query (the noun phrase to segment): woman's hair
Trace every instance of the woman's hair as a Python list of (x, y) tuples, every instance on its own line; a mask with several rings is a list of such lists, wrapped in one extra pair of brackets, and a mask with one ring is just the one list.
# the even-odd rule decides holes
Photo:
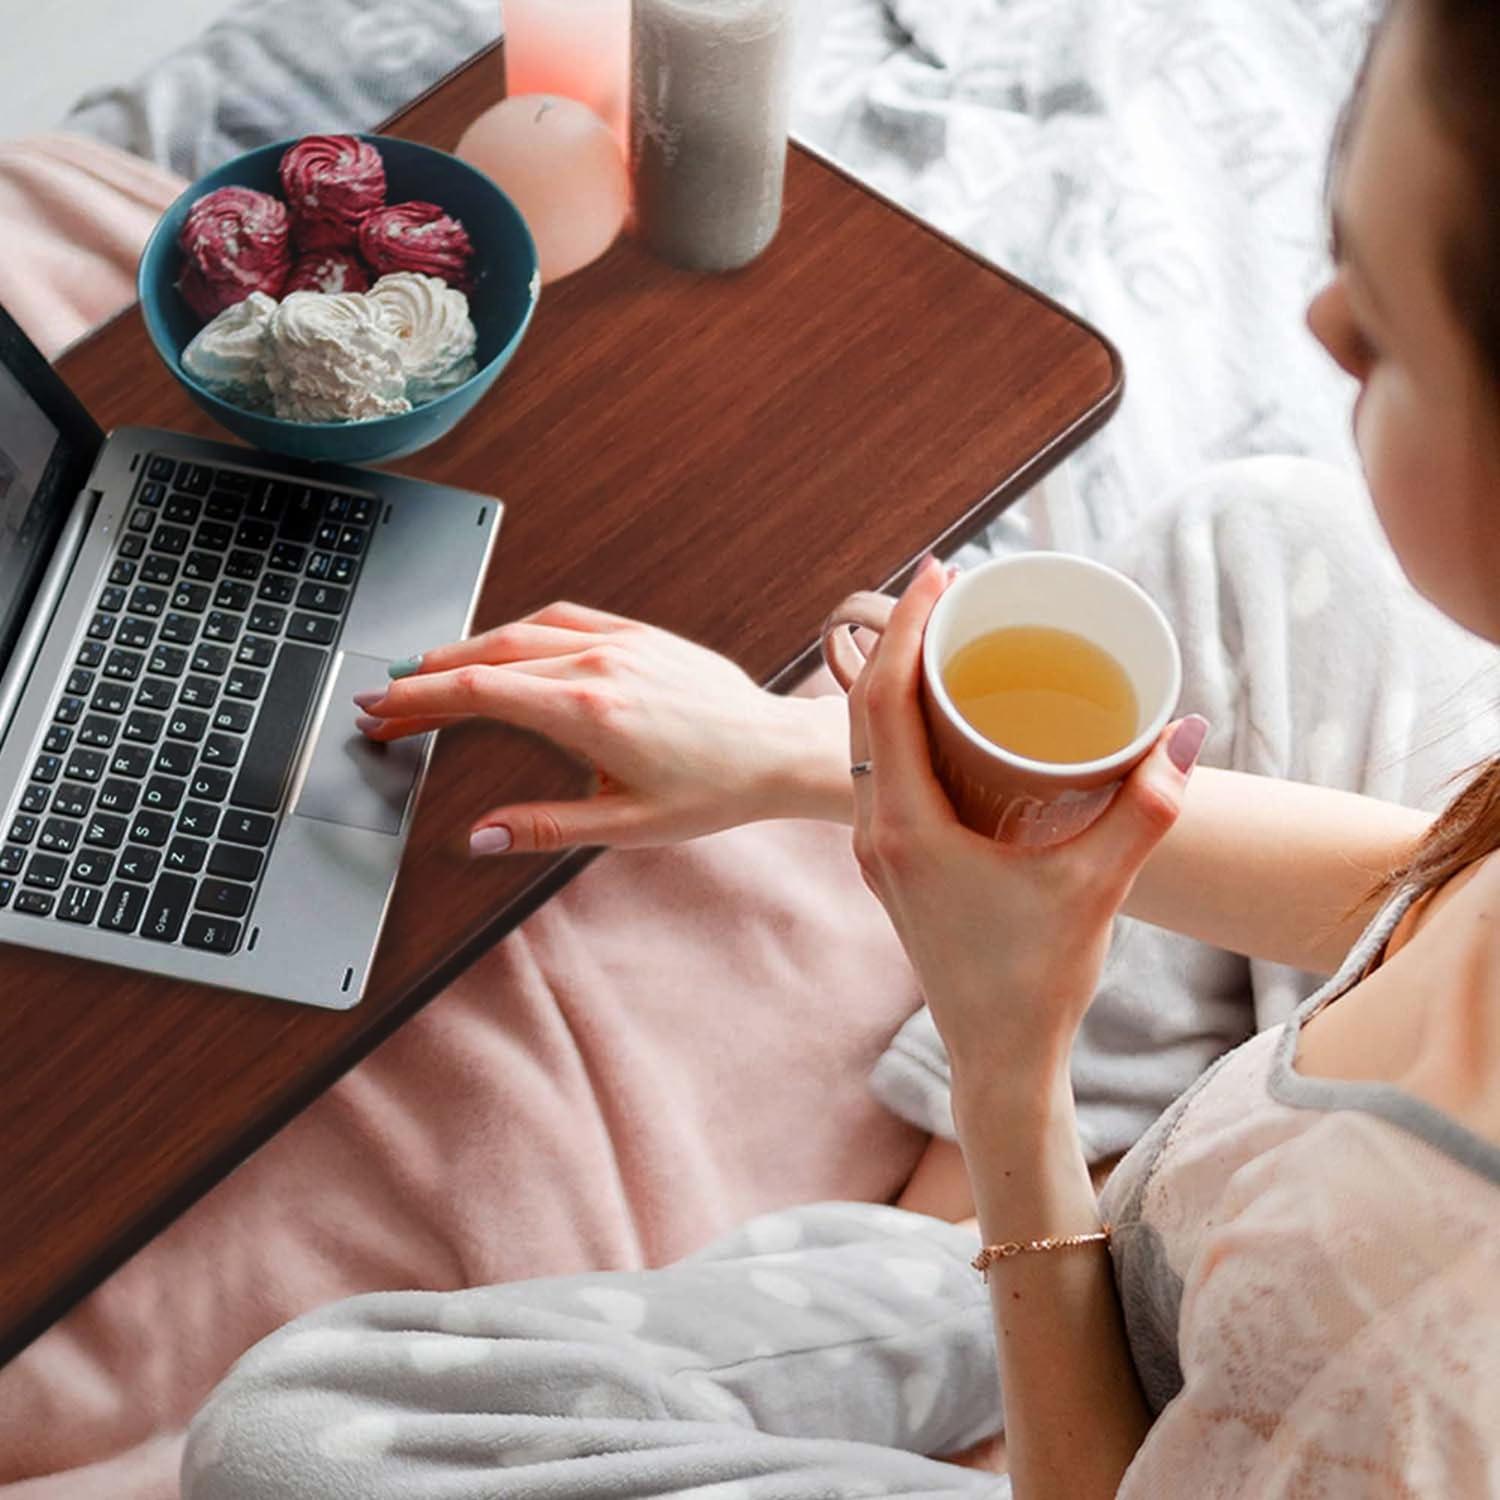
[[(1473, 190), (1461, 219), (1451, 228), (1443, 259), (1449, 296), (1473, 342), (1496, 414), (1500, 421), (1500, 273), (1500, 7), (1495, 0), (1403, 0), (1416, 6), (1420, 18), (1423, 84), (1442, 131), (1462, 156)], [(1408, 881), (1435, 886), (1500, 847), (1500, 760), (1499, 756), (1470, 769), (1464, 785), (1400, 867), (1381, 883), (1385, 893)]]

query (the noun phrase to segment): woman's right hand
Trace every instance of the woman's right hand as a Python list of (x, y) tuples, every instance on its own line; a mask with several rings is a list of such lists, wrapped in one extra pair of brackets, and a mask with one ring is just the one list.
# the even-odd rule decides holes
[(496, 807), (480, 815), (470, 832), (474, 853), (548, 851), (579, 844), (633, 847), (670, 843), (766, 817), (836, 815), (843, 810), (816, 805), (821, 790), (846, 786), (847, 715), (842, 700), (787, 698), (765, 691), (729, 659), (666, 630), (579, 604), (560, 602), (473, 638), (429, 650), (381, 696), (359, 695), (360, 729), (373, 740), (388, 741), (477, 717), (492, 718), (542, 734), (590, 763), (597, 774), (592, 794), (581, 800)]

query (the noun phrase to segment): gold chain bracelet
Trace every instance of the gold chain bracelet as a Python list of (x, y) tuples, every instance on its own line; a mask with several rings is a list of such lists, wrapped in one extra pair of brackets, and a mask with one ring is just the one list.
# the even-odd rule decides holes
[(1082, 1234), (1045, 1238), (1024, 1242), (1013, 1241), (987, 1246), (981, 1249), (971, 1262), (974, 1269), (980, 1272), (987, 1283), (989, 1269), (995, 1262), (1027, 1253), (1051, 1251), (1100, 1243), (1108, 1245), (1111, 1237), (1111, 1225), (1105, 1224), (1098, 1231)]

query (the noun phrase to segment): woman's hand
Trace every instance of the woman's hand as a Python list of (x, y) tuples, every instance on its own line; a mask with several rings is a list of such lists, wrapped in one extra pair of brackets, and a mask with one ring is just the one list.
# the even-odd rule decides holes
[(821, 757), (843, 776), (844, 706), (825, 699), (789, 699), (767, 692), (727, 658), (665, 630), (585, 606), (560, 602), (474, 638), (429, 650), (381, 696), (359, 695), (360, 729), (377, 742), (420, 733), (473, 717), (492, 718), (542, 734), (593, 764), (598, 782), (594, 794), (581, 800), (495, 808), (479, 818), (470, 835), (474, 853), (551, 850), (579, 843), (634, 847), (677, 841), (761, 818), (815, 814), (807, 771)]
[(953, 1066), (955, 1109), (961, 1109), (969, 1081), (1037, 1084), (1043, 1093), (1065, 1077), (1069, 1048), (1098, 980), (1113, 920), (1139, 869), (1176, 820), (1190, 770), (1208, 725), (1194, 716), (1171, 725), (1126, 782), (1105, 815), (1082, 835), (1051, 849), (1031, 850), (998, 843), (962, 827), (932, 768), (919, 696), (922, 636), (929, 614), (947, 584), (943, 569), (931, 559), (919, 569), (849, 697), (851, 761), (872, 761), (873, 773), (854, 780), (855, 851), (864, 879), (885, 907), (911, 960)]

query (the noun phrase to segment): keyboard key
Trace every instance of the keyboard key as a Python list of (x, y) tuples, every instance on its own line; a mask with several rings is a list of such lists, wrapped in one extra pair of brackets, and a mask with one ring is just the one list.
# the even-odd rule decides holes
[(243, 742), (236, 736), (216, 733), (210, 734), (204, 742), (201, 759), (204, 764), (231, 767), (238, 762)]
[(133, 582), (136, 572), (136, 564), (126, 559), (117, 559), (112, 566), (108, 579), (111, 584), (127, 586)]
[(149, 750), (137, 745), (120, 745), (116, 749), (111, 759), (109, 767), (110, 773), (117, 776), (127, 776), (138, 779), (144, 777), (150, 769), (151, 757)]
[(247, 636), (240, 644), (236, 651), (235, 659), (238, 664), (262, 668), (270, 666), (275, 656), (276, 642), (262, 637)]
[(15, 880), (7, 877), (0, 877), (0, 909), (4, 909), (10, 902), (15, 890)]
[(214, 476), (214, 484), (221, 490), (240, 495), (263, 488), (272, 482), (261, 476), (234, 469), (216, 469)]
[(351, 501), (351, 507), (348, 519), (356, 525), (368, 525), (373, 521), (375, 512), (375, 501), (369, 496), (352, 496)]
[(44, 753), (39, 755), (33, 767), (31, 779), (38, 782), (51, 783), (56, 781), (62, 769), (62, 758), (55, 754)]
[(174, 460), (163, 455), (153, 455), (149, 460), (147, 472), (150, 479), (170, 482), (176, 474), (176, 464)]
[(258, 591), (258, 597), (269, 602), (280, 604), (290, 603), (295, 596), (296, 580), (284, 574), (268, 573), (261, 581)]
[(171, 738), (196, 743), (202, 739), (207, 730), (208, 716), (203, 711), (187, 708), (177, 708), (168, 717), (166, 733)]
[(186, 552), (192, 535), (184, 528), (163, 524), (157, 528), (152, 540), (153, 549), (170, 556), (179, 557)]
[(126, 559), (138, 559), (145, 550), (145, 537), (138, 533), (131, 533), (121, 537), (118, 544), (118, 553)]
[(32, 890), (22, 890), (14, 898), (12, 909), (19, 913), (36, 915), (45, 917), (50, 915), (55, 904), (55, 897)]
[(197, 909), (221, 916), (242, 917), (249, 909), (253, 893), (249, 886), (210, 878), (203, 881), (199, 887), (195, 904)]
[(74, 668), (70, 673), (65, 685), (67, 693), (78, 696), (86, 696), (93, 686), (95, 679), (93, 672), (82, 668)]
[(179, 741), (169, 740), (162, 744), (157, 753), (155, 767), (159, 773), (171, 776), (185, 777), (191, 772), (197, 752), (192, 744)]
[(175, 811), (181, 803), (186, 789), (186, 781), (162, 775), (153, 775), (145, 784), (141, 797), (141, 806), (165, 812)]
[(185, 648), (159, 643), (152, 652), (146, 664), (148, 672), (162, 676), (175, 678), (180, 677), (188, 665), (189, 655)]
[(243, 513), (246, 518), (275, 523), (279, 521), (285, 505), (285, 495), (281, 486), (271, 483), (259, 486), (245, 501)]
[(335, 550), (341, 528), (336, 523), (326, 522), (318, 527), (314, 537), (314, 544), (318, 549)]
[(250, 607), (253, 601), (253, 590), (248, 583), (225, 578), (219, 585), (215, 592), (213, 602), (216, 609), (243, 611)]
[(225, 701), (221, 703), (213, 715), (212, 724), (216, 730), (238, 733), (242, 734), (248, 730), (254, 713), (253, 707), (249, 703)]
[(222, 567), (222, 560), (214, 554), (201, 551), (192, 551), (187, 554), (183, 564), (183, 578), (206, 583), (213, 583), (217, 581)]
[(102, 642), (109, 640), (113, 633), (117, 620), (115, 615), (102, 613), (98, 613), (93, 616), (87, 629), (87, 635), (89, 639)]
[(37, 816), (28, 814), (18, 814), (13, 821), (7, 838), (11, 841), (17, 843), (30, 843), (34, 837), (39, 826), (39, 820)]
[(232, 808), (225, 812), (219, 831), (220, 837), (263, 849), (269, 844), (276, 826), (274, 818), (262, 814), (247, 812)]
[(228, 551), (235, 536), (235, 532), (230, 525), (218, 522), (205, 522), (199, 529), (197, 536), (197, 544), (199, 548), (221, 553)]
[(116, 585), (109, 585), (101, 592), (98, 604), (99, 609), (110, 614), (117, 614), (124, 608), (128, 595), (125, 589)]
[(13, 876), (19, 873), (24, 865), (28, 850), (18, 845), (6, 845), (0, 852), (0, 875)]
[(207, 584), (180, 582), (174, 592), (170, 601), (174, 610), (200, 613), (209, 606), (211, 591)]
[(259, 878), (264, 856), (256, 849), (221, 843), (215, 846), (208, 862), (208, 873), (213, 876), (252, 883)]
[(136, 814), (129, 827), (129, 838), (134, 842), (140, 843), (152, 848), (163, 848), (172, 834), (173, 819), (167, 814), (143, 809)]
[(164, 520), (188, 526), (195, 524), (201, 512), (202, 502), (191, 495), (176, 493), (171, 496), (161, 510), (161, 514)]
[(224, 567), (225, 574), (232, 578), (253, 581), (260, 576), (264, 559), (261, 554), (242, 550), (234, 550), (228, 554)]
[(48, 729), (43, 741), (43, 751), (60, 754), (66, 752), (72, 740), (73, 732), (70, 727), (53, 723)]
[[(45, 853), (35, 853), (29, 861), (24, 876), (24, 884), (42, 890), (54, 891), (60, 888), (66, 877), (67, 861), (59, 856)], [(225, 911), (226, 915), (236, 915), (231, 911)]]
[[(326, 654), (302, 647), (287, 644), (280, 652), (231, 797), (236, 806), (271, 812), (280, 806), (285, 784), (322, 676)], [(231, 674), (226, 690), (232, 693), (235, 674)]]
[(166, 488), (164, 483), (148, 483), (143, 485), (138, 498), (141, 504), (151, 508), (156, 509), (160, 507), (166, 495)]
[(230, 662), (230, 653), (228, 648), (224, 646), (202, 643), (193, 654), (190, 666), (194, 672), (222, 676), (228, 669)]
[(187, 707), (208, 709), (212, 707), (218, 696), (218, 684), (215, 679), (203, 676), (189, 675), (183, 683), (178, 702)]
[(98, 887), (108, 883), (115, 863), (115, 855), (104, 851), (85, 847), (74, 859), (71, 870), (71, 879)]
[(363, 550), (367, 536), (366, 530), (361, 526), (345, 525), (339, 528), (336, 551), (348, 555), (357, 555)]
[(130, 597), (129, 606), (131, 613), (148, 616), (154, 618), (160, 616), (167, 602), (168, 596), (164, 589), (141, 584), (136, 586)]
[(205, 639), (223, 643), (233, 643), (238, 637), (242, 623), (240, 615), (217, 610), (213, 610), (207, 615), (204, 622), (203, 633)]
[(357, 565), (353, 558), (346, 556), (335, 557), (328, 581), (336, 585), (348, 585), (352, 583), (356, 572)]
[(144, 744), (154, 744), (160, 737), (165, 721), (162, 715), (141, 710), (134, 710), (126, 720), (123, 733), (125, 739)]
[(166, 849), (164, 862), (167, 869), (178, 873), (195, 874), (201, 871), (208, 853), (209, 845), (204, 841), (179, 835), (173, 839)]
[(68, 885), (57, 907), (58, 920), (82, 924), (92, 923), (102, 901), (102, 891), (85, 885)]
[(95, 713), (113, 715), (117, 716), (123, 714), (131, 704), (131, 695), (129, 689), (117, 683), (107, 681), (100, 683), (89, 702), (89, 709)]
[(158, 872), (161, 856), (157, 850), (137, 844), (129, 844), (119, 856), (117, 873), (120, 879), (146, 884), (154, 880)]
[(191, 616), (173, 612), (167, 614), (161, 625), (161, 640), (177, 644), (189, 644), (196, 638), (199, 622)]
[(231, 786), (230, 772), (216, 768), (200, 767), (193, 775), (190, 782), (189, 793), (195, 799), (222, 803), (228, 794)]
[(75, 723), (82, 714), (86, 706), (83, 698), (69, 694), (60, 698), (56, 709), (55, 716), (56, 721), (69, 724)]
[(57, 789), (53, 799), (53, 812), (61, 816), (76, 818), (86, 817), (94, 799), (94, 790), (90, 787), (64, 781)]
[(136, 930), (146, 903), (147, 893), (143, 886), (115, 883), (108, 892), (99, 921), (100, 927), (118, 933), (129, 934)]
[(84, 842), (91, 847), (113, 850), (119, 848), (124, 842), (130, 824), (127, 818), (109, 813), (96, 812), (87, 822), (84, 832)]
[[(68, 778), (87, 783), (95, 783), (103, 776), (107, 763), (107, 757), (102, 752), (80, 748), (74, 750), (68, 760), (65, 773)], [(129, 734), (129, 725), (127, 721), (126, 733)]]
[(280, 542), (272, 550), (270, 556), (270, 566), (274, 569), (292, 573), (300, 572), (307, 556), (304, 548), (285, 542)]
[(232, 953), (237, 946), (243, 924), (234, 921), (196, 913), (190, 916), (183, 933), (182, 941), (187, 946), (219, 953)]
[(49, 787), (32, 783), (28, 785), (21, 798), (19, 804), (21, 811), (29, 813), (40, 813), (45, 811), (50, 795)]
[(140, 576), (143, 583), (170, 586), (176, 582), (180, 564), (176, 559), (157, 554), (151, 554), (141, 564)]
[(97, 806), (100, 811), (128, 815), (133, 811), (140, 795), (140, 786), (134, 781), (111, 776), (102, 783), (98, 791)]
[(213, 483), (214, 471), (205, 465), (185, 462), (181, 466), (177, 479), (177, 486), (193, 495), (205, 495)]
[(289, 542), (305, 543), (311, 541), (316, 531), (322, 505), (321, 496), (303, 486), (286, 485), (286, 506), (278, 530), (279, 536)]
[(265, 673), (237, 666), (227, 676), (224, 692), (229, 696), (242, 699), (253, 699), (259, 696), (265, 681)]
[(133, 650), (143, 650), (149, 647), (153, 636), (155, 627), (148, 621), (127, 615), (121, 621), (116, 633), (116, 642), (118, 646)]
[(194, 883), (190, 878), (165, 872), (154, 887), (141, 924), (141, 935), (156, 941), (174, 942), (179, 934), (193, 898)]
[(298, 593), (295, 606), (300, 610), (310, 610), (318, 613), (335, 615), (342, 612), (348, 599), (348, 590), (305, 580)]
[(250, 550), (263, 550), (271, 545), (276, 535), (274, 526), (268, 522), (244, 518), (240, 523), (234, 538), (237, 545)]
[(221, 522), (235, 522), (240, 515), (242, 502), (240, 498), (232, 494), (225, 494), (221, 490), (210, 494), (205, 505), (204, 515), (207, 520)]
[(329, 617), (302, 613), (292, 613), (286, 631), (287, 639), (319, 645), (331, 645), (337, 635), (337, 622)]
[(119, 720), (111, 716), (91, 714), (83, 719), (78, 730), (79, 744), (87, 747), (108, 749), (112, 746), (119, 729)]
[(147, 678), (142, 682), (137, 694), (137, 702), (141, 707), (155, 711), (164, 711), (171, 707), (175, 694), (175, 687), (172, 682), (158, 678)]
[(278, 634), (284, 626), (286, 618), (286, 610), (265, 604), (258, 604), (251, 610), (247, 620), (247, 629), (253, 632), (268, 635)]
[(82, 824), (66, 819), (51, 816), (43, 823), (37, 839), (37, 847), (47, 852), (57, 854), (71, 854), (77, 844)]
[(106, 677), (116, 681), (133, 682), (139, 674), (145, 659), (142, 653), (118, 648), (111, 652), (102, 670)]
[(137, 508), (132, 513), (127, 523), (129, 530), (138, 533), (144, 533), (150, 530), (154, 523), (155, 517), (151, 509)]
[(177, 821), (177, 826), (180, 833), (197, 838), (210, 839), (216, 830), (220, 816), (220, 810), (209, 804), (189, 800), (184, 803)]

